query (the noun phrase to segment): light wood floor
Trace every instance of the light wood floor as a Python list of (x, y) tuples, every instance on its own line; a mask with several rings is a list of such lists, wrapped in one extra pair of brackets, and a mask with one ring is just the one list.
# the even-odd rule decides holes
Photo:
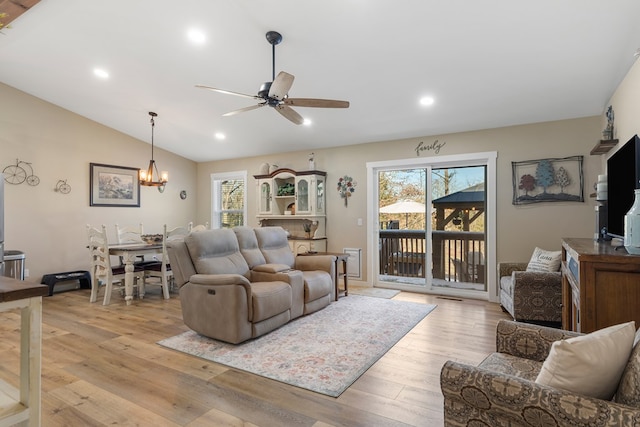
[[(43, 327), (42, 414), (43, 426), (305, 426), (441, 426), (443, 422), (439, 375), (442, 364), (449, 359), (476, 364), (495, 348), (494, 332), (497, 321), (507, 317), (497, 304), (473, 300), (459, 300), (403, 292), (394, 299), (439, 305), (434, 310), (338, 398), (325, 396), (223, 366), (161, 347), (155, 342), (187, 330), (182, 322), (179, 298), (175, 294), (167, 301), (161, 299), (159, 291), (152, 289), (143, 300), (127, 307), (116, 292), (109, 307), (89, 303), (88, 289), (66, 292), (43, 298)], [(16, 311), (0, 314), (0, 377), (17, 386), (19, 363), (19, 316)]]

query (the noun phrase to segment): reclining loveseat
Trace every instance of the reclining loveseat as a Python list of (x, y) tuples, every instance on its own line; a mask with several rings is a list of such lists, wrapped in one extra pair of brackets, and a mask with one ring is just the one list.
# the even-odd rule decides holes
[(235, 344), (267, 333), (302, 315), (319, 310), (329, 305), (334, 291), (333, 272), (335, 261), (333, 256), (300, 257), (298, 261), (287, 244), (287, 232), (280, 227), (268, 227), (260, 228), (239, 227), (232, 229), (215, 229), (191, 233), (183, 239), (167, 242), (168, 255), (174, 276), (175, 283), (179, 288), (184, 323), (201, 335)]

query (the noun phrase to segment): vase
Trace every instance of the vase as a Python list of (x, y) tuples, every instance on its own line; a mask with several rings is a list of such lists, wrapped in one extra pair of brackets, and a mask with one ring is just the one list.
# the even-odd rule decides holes
[(624, 221), (624, 245), (628, 253), (633, 254), (640, 255), (640, 189), (634, 189), (635, 196), (634, 203), (625, 216)]

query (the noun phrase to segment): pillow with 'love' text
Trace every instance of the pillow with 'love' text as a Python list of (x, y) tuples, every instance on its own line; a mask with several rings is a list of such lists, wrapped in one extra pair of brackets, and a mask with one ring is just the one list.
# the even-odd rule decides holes
[(549, 251), (536, 247), (527, 266), (526, 271), (541, 272), (554, 272), (559, 271), (561, 263), (561, 251)]

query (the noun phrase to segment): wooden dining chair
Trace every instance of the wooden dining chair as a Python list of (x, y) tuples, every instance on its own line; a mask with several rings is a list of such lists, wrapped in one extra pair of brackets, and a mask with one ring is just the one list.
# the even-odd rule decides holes
[[(99, 290), (100, 283), (104, 283), (105, 287), (105, 292), (103, 300), (103, 305), (109, 305), (114, 284), (119, 284), (118, 289), (124, 288), (125, 274), (124, 265), (112, 267), (109, 252), (107, 234), (105, 224), (98, 229), (87, 224), (88, 247), (91, 259), (91, 288), (90, 303), (96, 302)], [(142, 267), (134, 266), (134, 286), (140, 286), (144, 280), (144, 271)]]
[[(145, 243), (141, 236), (144, 234), (143, 228), (143, 224), (141, 223), (137, 226), (120, 226), (116, 222), (115, 229), (117, 241), (117, 244), (143, 244)], [(145, 261), (144, 256), (139, 256), (137, 263), (144, 263)], [(122, 257), (120, 258), (120, 265), (124, 265)]]
[(178, 227), (168, 230), (165, 223), (163, 229), (162, 252), (162, 258), (160, 262), (145, 267), (145, 284), (151, 283), (146, 280), (152, 277), (158, 277), (163, 290), (164, 299), (169, 299), (169, 290), (173, 283), (173, 272), (172, 272), (167, 251), (167, 242), (174, 239), (184, 238), (189, 233), (187, 228), (183, 227)]
[(189, 232), (195, 232), (207, 230), (209, 229), (209, 223), (207, 222), (204, 223), (206, 224), (193, 225), (193, 222), (189, 222), (187, 228)]
[(143, 228), (143, 224), (141, 223), (137, 226), (120, 226), (116, 222), (115, 228), (117, 239), (117, 244), (124, 244), (145, 243), (142, 238), (142, 236), (144, 233)]

